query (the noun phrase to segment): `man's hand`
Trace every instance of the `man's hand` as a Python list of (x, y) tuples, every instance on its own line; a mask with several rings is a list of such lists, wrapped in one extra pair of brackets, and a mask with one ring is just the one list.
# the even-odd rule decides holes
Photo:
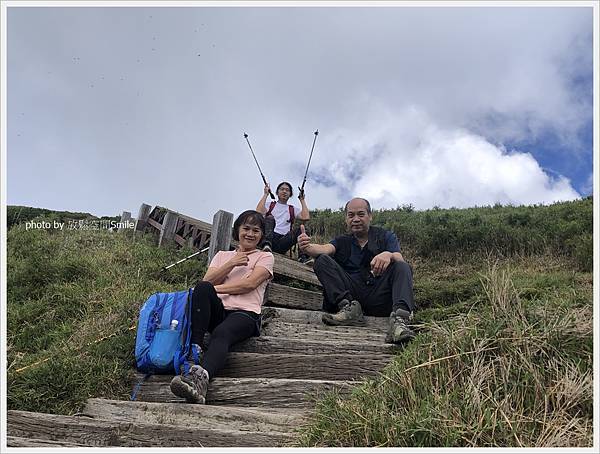
[(299, 192), (298, 197), (299, 200), (304, 200), (305, 196), (305, 192), (304, 189), (299, 188)]
[(392, 253), (385, 251), (374, 257), (370, 263), (372, 272), (374, 276), (379, 276), (383, 274), (388, 267), (392, 261)]
[(254, 252), (256, 252), (256, 250), (251, 250), (253, 251), (249, 251), (243, 252), (239, 251), (226, 263), (234, 268), (238, 266), (245, 266), (248, 264), (249, 260), (248, 255)]
[(300, 232), (301, 232), (297, 239), (297, 242), (298, 246), (302, 252), (306, 252), (306, 250), (310, 245), (311, 238), (306, 234), (304, 225), (302, 223), (300, 226)]
[(266, 184), (263, 191), (265, 195), (269, 195), (270, 191), (270, 187), (269, 184)]

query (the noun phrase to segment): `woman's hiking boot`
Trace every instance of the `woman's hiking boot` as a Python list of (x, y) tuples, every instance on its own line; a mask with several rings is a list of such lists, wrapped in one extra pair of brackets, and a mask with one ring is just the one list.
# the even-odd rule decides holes
[(396, 311), (392, 311), (389, 317), (389, 326), (385, 341), (389, 343), (399, 344), (411, 340), (415, 337), (415, 333), (409, 328), (408, 323), (412, 314), (405, 310), (399, 308)]
[(323, 323), (334, 326), (363, 326), (366, 324), (359, 301), (353, 300), (350, 303), (347, 299), (343, 299), (339, 304), (340, 310), (334, 314), (327, 313), (323, 314), (322, 319)]
[(200, 365), (195, 365), (190, 368), (189, 373), (182, 375), (178, 375), (173, 378), (170, 384), (170, 388), (173, 394), (179, 397), (185, 398), (188, 403), (205, 404), (207, 391), (209, 382), (209, 377), (207, 372)]

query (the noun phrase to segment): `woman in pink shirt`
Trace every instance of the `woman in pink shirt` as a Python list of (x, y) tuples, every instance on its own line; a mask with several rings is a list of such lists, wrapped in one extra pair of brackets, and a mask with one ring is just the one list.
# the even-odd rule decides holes
[[(201, 364), (192, 366), (189, 373), (175, 376), (170, 385), (171, 390), (175, 395), (185, 398), (188, 402), (204, 404), (209, 381), (224, 366), (230, 347), (234, 344), (253, 336), (260, 336), (261, 308), (266, 287), (273, 275), (274, 258), (272, 253), (259, 250), (257, 246), (265, 234), (265, 222), (262, 214), (253, 210), (246, 210), (235, 220), (233, 228), (233, 239), (240, 241), (236, 251), (220, 251), (213, 258), (203, 279), (195, 286), (192, 298), (192, 329), (191, 342), (200, 346), (202, 351)], [(208, 348), (202, 348), (205, 332), (211, 332), (210, 344)]]

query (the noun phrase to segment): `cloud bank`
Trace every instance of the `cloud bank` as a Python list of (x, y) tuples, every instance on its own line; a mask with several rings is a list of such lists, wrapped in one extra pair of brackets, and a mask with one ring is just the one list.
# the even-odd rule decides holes
[(444, 208), (492, 205), (496, 203), (518, 205), (573, 200), (580, 197), (566, 177), (547, 174), (527, 150), (507, 150), (491, 143), (483, 137), (461, 128), (444, 128), (437, 125), (421, 110), (414, 106), (398, 112), (363, 99), (362, 105), (370, 105), (365, 121), (368, 134), (364, 135), (352, 130), (340, 130), (322, 145), (328, 162), (314, 170), (314, 179), (318, 184), (335, 189), (340, 199), (358, 196), (368, 198), (375, 207), (392, 207), (410, 204), (419, 210), (436, 206)]

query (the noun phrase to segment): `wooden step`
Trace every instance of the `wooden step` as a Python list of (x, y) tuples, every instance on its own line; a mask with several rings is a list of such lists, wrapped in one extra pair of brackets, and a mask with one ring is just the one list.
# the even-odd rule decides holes
[(274, 265), (274, 272), (276, 275), (280, 275), (288, 277), (312, 284), (321, 287), (320, 283), (313, 271), (311, 267), (280, 254), (274, 253), (275, 258)]
[[(323, 312), (320, 310), (304, 310), (295, 308), (271, 307), (263, 307), (262, 312), (263, 324), (275, 319), (286, 322), (310, 324), (321, 326), (325, 326), (322, 320)], [(367, 328), (372, 328), (383, 331), (387, 330), (389, 321), (389, 317), (380, 317), (364, 316)]]
[(48, 440), (63, 443), (73, 443), (86, 446), (113, 446), (132, 447), (136, 446), (157, 447), (228, 447), (247, 446), (262, 447), (283, 446), (292, 442), (293, 435), (280, 432), (263, 432), (220, 429), (182, 427), (178, 425), (154, 424), (112, 421), (76, 416), (55, 415), (12, 410), (7, 413), (7, 433), (11, 436), (40, 440)]
[(237, 344), (232, 347), (232, 352), (266, 353), (309, 354), (313, 355), (336, 354), (357, 354), (369, 352), (374, 355), (381, 354), (393, 354), (401, 351), (403, 347), (378, 341), (350, 340), (338, 340), (335, 338), (328, 338), (326, 342), (319, 340), (300, 338), (302, 337), (290, 338), (266, 336), (262, 335), (259, 337), (254, 337)]
[(322, 310), (322, 293), (318, 292), (300, 289), (287, 286), (275, 283), (270, 283), (265, 294), (265, 305), (317, 311)]
[[(273, 407), (310, 408), (314, 406), (315, 398), (325, 392), (338, 389), (341, 393), (348, 393), (354, 381), (316, 380), (281, 379), (269, 378), (236, 378), (216, 377), (210, 384), (207, 396), (207, 405), (216, 405), (261, 407), (268, 408)], [(153, 402), (181, 402), (184, 400), (172, 394), (169, 386), (172, 376), (162, 375), (153, 375), (141, 386), (137, 397), (138, 401)], [(137, 373), (132, 381), (132, 386), (139, 382), (143, 375)]]
[(36, 448), (41, 448), (45, 447), (48, 448), (81, 447), (86, 445), (71, 442), (39, 439), (22, 437), (9, 435), (7, 437), (7, 447), (24, 448), (22, 447), (29, 448), (33, 447)]
[(321, 355), (299, 354), (273, 354), (230, 352), (224, 367), (218, 374), (223, 377), (255, 378), (306, 379), (337, 380), (358, 379), (364, 377), (377, 375), (391, 360), (393, 356), (371, 352), (350, 354), (333, 354)]
[(306, 413), (295, 409), (275, 408), (262, 409), (255, 407), (240, 407), (205, 405), (187, 405), (180, 403), (135, 402), (93, 398), (88, 400), (82, 414), (97, 419), (109, 420), (113, 422), (127, 422), (153, 424), (163, 424), (204, 429), (221, 430), (230, 430), (264, 432), (281, 432), (285, 434), (292, 432), (306, 420)]
[(385, 340), (386, 331), (374, 328), (368, 327), (333, 326), (310, 324), (301, 324), (281, 321), (274, 319), (265, 326), (261, 331), (261, 335), (274, 337), (293, 338), (299, 338), (309, 340), (314, 340), (322, 342), (337, 343), (341, 341), (346, 342), (368, 342), (384, 344)]

